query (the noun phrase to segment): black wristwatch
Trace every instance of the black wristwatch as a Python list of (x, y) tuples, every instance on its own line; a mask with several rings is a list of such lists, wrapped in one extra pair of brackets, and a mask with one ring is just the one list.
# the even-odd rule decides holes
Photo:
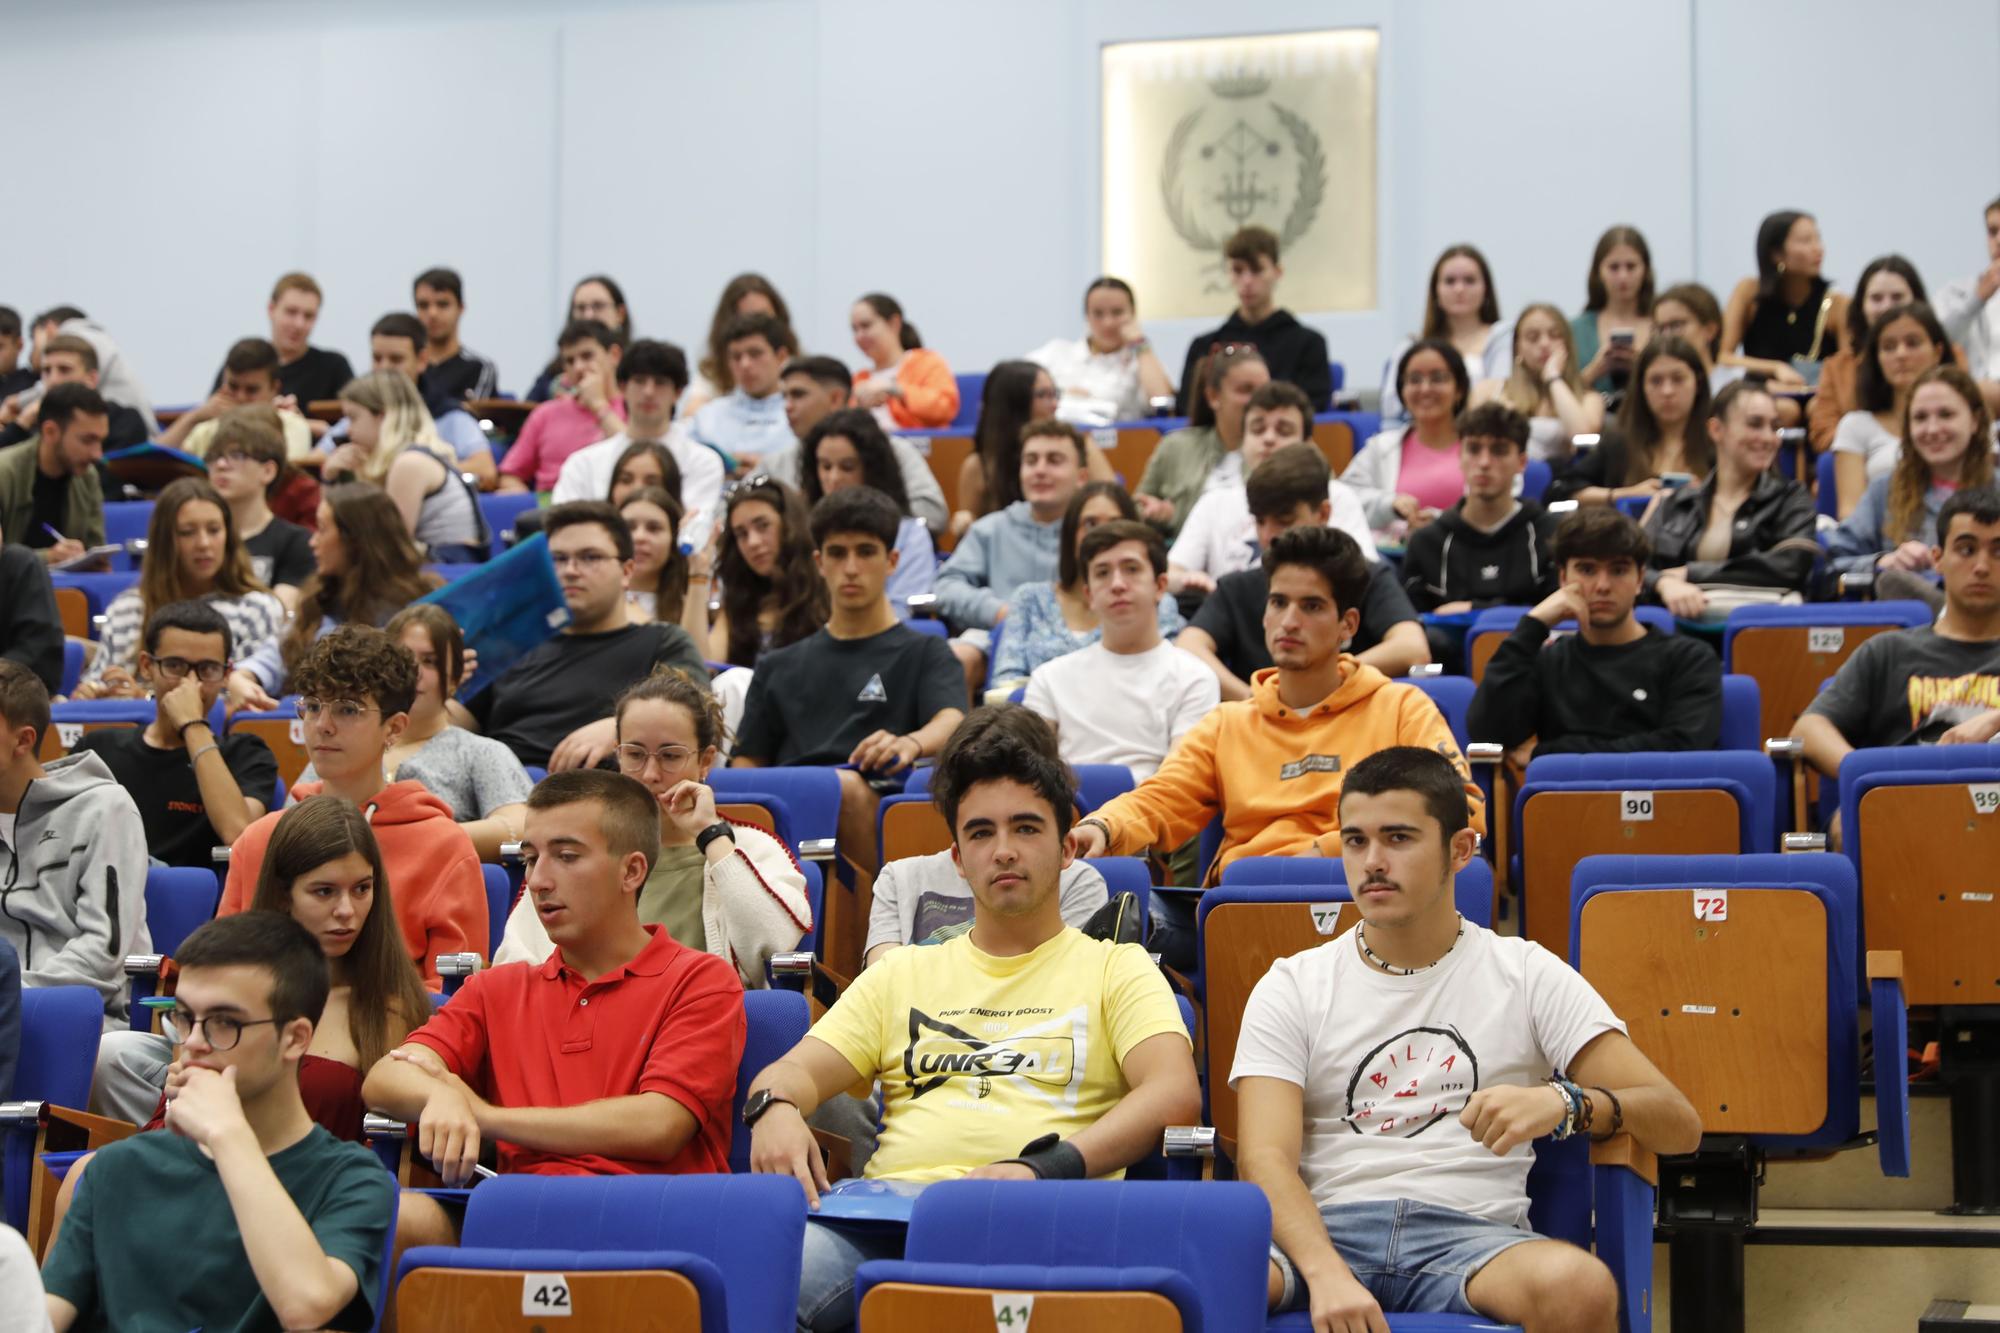
[(719, 821), (702, 830), (697, 836), (695, 842), (698, 852), (704, 856), (709, 845), (719, 838), (729, 838), (734, 842), (734, 828), (728, 821)]
[(781, 1104), (796, 1107), (796, 1103), (789, 1099), (776, 1096), (768, 1089), (759, 1089), (750, 1094), (746, 1101), (742, 1115), (742, 1122), (747, 1127), (753, 1127), (760, 1118), (774, 1105)]

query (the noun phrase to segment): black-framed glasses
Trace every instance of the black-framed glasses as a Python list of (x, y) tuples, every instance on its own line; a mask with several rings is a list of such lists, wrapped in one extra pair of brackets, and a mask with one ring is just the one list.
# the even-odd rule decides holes
[(631, 775), (643, 772), (649, 760), (656, 761), (664, 773), (672, 773), (684, 768), (697, 752), (685, 746), (669, 745), (653, 750), (635, 743), (626, 743), (615, 748), (620, 770)]
[(173, 1044), (182, 1046), (198, 1027), (208, 1047), (219, 1052), (231, 1050), (238, 1046), (244, 1028), (277, 1023), (276, 1017), (254, 1020), (247, 1020), (225, 1015), (195, 1016), (192, 1011), (177, 1005), (162, 1021), (163, 1030)]
[(324, 717), (329, 717), (339, 726), (351, 725), (368, 713), (380, 713), (380, 708), (365, 705), (353, 700), (337, 700), (325, 701), (309, 695), (299, 699), (296, 706), (297, 715), (306, 722), (317, 723)]
[(229, 666), (226, 662), (211, 660), (192, 661), (175, 656), (153, 658), (155, 665), (163, 675), (176, 679), (183, 678), (192, 670), (203, 683), (214, 683), (223, 679)]

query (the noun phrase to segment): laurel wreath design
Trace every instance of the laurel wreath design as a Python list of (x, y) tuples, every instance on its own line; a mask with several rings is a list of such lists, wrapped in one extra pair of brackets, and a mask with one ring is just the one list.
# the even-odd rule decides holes
[[(1300, 161), (1294, 203), (1280, 230), (1280, 247), (1289, 248), (1308, 232), (1324, 200), (1327, 183), (1326, 157), (1319, 137), (1301, 116), (1274, 102), (1270, 108), (1291, 140)], [(1160, 178), (1163, 207), (1172, 226), (1185, 242), (1198, 251), (1219, 251), (1224, 241), (1199, 224), (1187, 207), (1181, 173), (1184, 151), (1206, 108), (1198, 108), (1180, 117), (1167, 141)]]

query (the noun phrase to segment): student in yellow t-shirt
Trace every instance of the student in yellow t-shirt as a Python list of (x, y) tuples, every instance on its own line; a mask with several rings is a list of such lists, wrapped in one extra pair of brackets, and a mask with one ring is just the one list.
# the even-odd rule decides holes
[[(1075, 790), (1047, 721), (1021, 706), (978, 709), (958, 728), (940, 755), (932, 793), (954, 834), (953, 855), (975, 899), (972, 929), (940, 945), (894, 949), (862, 974), (799, 1045), (757, 1076), (742, 1116), (752, 1132), (752, 1170), (797, 1177), (813, 1209), (829, 1185), (805, 1117), (841, 1090), (863, 1095), (879, 1079), (884, 1105), (879, 1145), (865, 1168), (868, 1178), (922, 1183), (960, 1177), (1025, 1180), (1112, 1177), (1157, 1146), (1164, 1128), (1199, 1114), (1199, 1092), (1186, 1031), (1167, 983), (1140, 947), (1093, 940), (1063, 922), (1058, 887)], [(852, 1325), (854, 1271), (868, 1259), (901, 1257), (902, 1233), (814, 1219), (806, 1232), (798, 1327), (822, 1333)]]

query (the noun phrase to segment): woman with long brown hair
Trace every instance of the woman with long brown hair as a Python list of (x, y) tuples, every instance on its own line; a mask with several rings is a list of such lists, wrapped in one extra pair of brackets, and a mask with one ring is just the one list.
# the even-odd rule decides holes
[(1400, 397), (1400, 370), (1404, 354), (1417, 341), (1441, 340), (1450, 344), (1458, 353), (1473, 380), (1505, 379), (1513, 360), (1512, 330), (1500, 322), (1500, 312), (1490, 266), (1481, 252), (1469, 243), (1448, 246), (1433, 265), (1426, 293), (1424, 319), (1418, 336), (1405, 340), (1391, 355), (1383, 369), (1380, 409), (1384, 430), (1407, 425), (1409, 414)]
[[(1894, 571), (1917, 576), (1934, 568), (1930, 550), (1938, 543), (1934, 525), (1943, 502), (1958, 489), (1993, 485), (1992, 417), (1976, 382), (1955, 364), (1930, 367), (1917, 376), (1905, 400), (1897, 459), (1891, 471), (1869, 483), (1852, 512), (1827, 538), (1830, 570), (1836, 574), (1874, 569), (1880, 577)], [(1900, 579), (1897, 595), (1916, 592), (1914, 579)]]
[(241, 542), (229, 505), (204, 477), (184, 477), (169, 484), (158, 497), (149, 523), (147, 546), (138, 583), (117, 594), (107, 609), (105, 627), (96, 652), (74, 695), (79, 699), (133, 696), (141, 690), (134, 678), (144, 625), (154, 611), (176, 602), (199, 599), (212, 605), (229, 624), (232, 644), (243, 650), (270, 638), (284, 621), (284, 606), (255, 575), (249, 555)]
[(282, 634), (268, 638), (230, 674), (230, 710), (273, 710), (295, 666), (314, 642), (341, 622), (380, 626), (411, 602), (440, 586), (444, 580), (423, 571), (421, 556), (396, 506), (381, 489), (364, 483), (345, 483), (325, 490), (311, 541), (317, 569), (301, 590), (299, 608)]
[(1607, 429), (1596, 447), (1576, 457), (1571, 467), (1551, 483), (1546, 502), (1570, 499), (1586, 504), (1612, 504), (1623, 499), (1651, 496), (1668, 487), (1669, 479), (1692, 480), (1703, 478), (1714, 468), (1715, 451), (1705, 427), (1712, 401), (1708, 365), (1695, 345), (1679, 337), (1656, 336), (1642, 349), (1614, 429)]
[(1627, 387), (1637, 349), (1650, 339), (1656, 283), (1648, 244), (1637, 228), (1620, 224), (1605, 229), (1594, 248), (1587, 279), (1587, 300), (1584, 309), (1569, 323), (1582, 381), (1604, 394), (1620, 393)]
[(825, 623), (830, 611), (829, 595), (814, 563), (807, 511), (798, 491), (768, 476), (760, 476), (735, 489), (728, 498), (714, 569), (721, 585), (721, 611), (710, 628), (706, 646), (709, 658), (751, 668), (764, 653), (812, 635)]

